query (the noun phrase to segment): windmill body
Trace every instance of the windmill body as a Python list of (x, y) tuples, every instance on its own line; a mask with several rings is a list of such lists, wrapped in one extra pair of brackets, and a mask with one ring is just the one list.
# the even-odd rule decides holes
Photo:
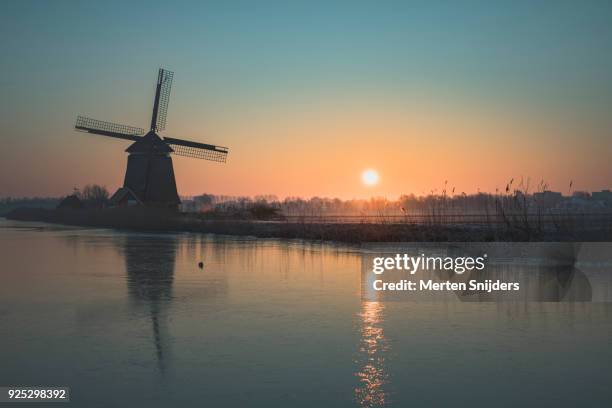
[(144, 204), (166, 207), (176, 207), (180, 202), (176, 186), (172, 160), (169, 154), (174, 151), (154, 133), (150, 132), (134, 143), (125, 150), (129, 153), (123, 187), (127, 193), (133, 194)]
[(144, 129), (87, 118), (79, 115), (74, 129), (104, 136), (134, 141), (125, 151), (129, 154), (123, 187), (116, 192), (111, 199), (111, 203), (115, 205), (128, 205), (132, 203), (147, 206), (170, 208), (178, 208), (180, 201), (177, 190), (171, 155), (173, 154), (219, 162), (225, 162), (228, 152), (227, 148), (208, 144), (167, 137), (160, 137), (157, 133), (165, 128), (168, 104), (173, 75), (170, 71), (160, 69), (157, 82), (150, 130), (145, 134)]

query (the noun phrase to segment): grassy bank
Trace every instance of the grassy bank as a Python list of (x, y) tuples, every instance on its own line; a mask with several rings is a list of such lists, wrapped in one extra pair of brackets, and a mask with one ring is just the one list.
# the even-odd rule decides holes
[(523, 223), (493, 223), (485, 225), (472, 225), (401, 223), (341, 223), (284, 221), (222, 220), (209, 219), (152, 208), (125, 208), (74, 210), (59, 210), (20, 208), (8, 213), (7, 218), (15, 220), (48, 222), (69, 225), (152, 231), (183, 231), (232, 235), (245, 235), (257, 237), (320, 240), (356, 243), (365, 242), (446, 242), (533, 241), (612, 241), (612, 219), (603, 219), (598, 222), (581, 223), (577, 220), (561, 225), (536, 225), (532, 227)]

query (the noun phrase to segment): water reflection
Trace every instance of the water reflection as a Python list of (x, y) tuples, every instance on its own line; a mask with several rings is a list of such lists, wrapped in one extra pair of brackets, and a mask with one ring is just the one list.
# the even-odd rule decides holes
[[(404, 301), (440, 300), (449, 301), (449, 294), (463, 302), (497, 302), (501, 301), (526, 302), (610, 302), (612, 298), (612, 276), (609, 272), (609, 245), (563, 243), (511, 244), (502, 244), (424, 245), (398, 244), (376, 247), (362, 258), (362, 296), (370, 300), (387, 301), (391, 300)], [(421, 267), (413, 274), (400, 269), (388, 269), (381, 275), (372, 274), (372, 261), (375, 256), (387, 257), (402, 253), (421, 254), (446, 259), (489, 254), (484, 269), (467, 271), (460, 274), (453, 271), (441, 269), (427, 270)], [(391, 283), (409, 279), (416, 282), (432, 280), (437, 283), (459, 283), (462, 287), (453, 291), (437, 291), (423, 290), (419, 287), (413, 291), (377, 291), (372, 288), (376, 279)], [(519, 290), (494, 289), (491, 285), (501, 283), (518, 284)], [(475, 281), (479, 286), (471, 285)]]
[(360, 321), (360, 339), (358, 364), (359, 368), (355, 374), (358, 380), (358, 384), (354, 391), (356, 402), (363, 407), (382, 407), (388, 402), (389, 398), (387, 387), (389, 380), (385, 367), (385, 355), (389, 349), (382, 324), (384, 320), (384, 306), (382, 302), (374, 301), (362, 301), (359, 315)]
[(172, 288), (174, 277), (175, 262), (177, 246), (177, 241), (175, 237), (170, 235), (153, 240), (149, 237), (146, 238), (128, 235), (121, 244), (126, 267), (128, 292), (129, 298), (135, 307), (143, 306), (148, 307), (151, 322), (153, 339), (159, 368), (163, 372), (165, 368), (165, 358), (169, 348), (168, 333), (166, 318), (168, 308), (172, 299)]
[(448, 280), (468, 282), (474, 280), (481, 282), (498, 280), (502, 281), (519, 283), (521, 290), (516, 292), (489, 292), (468, 289), (454, 292), (461, 301), (484, 301), (515, 300), (549, 302), (590, 302), (592, 298), (592, 287), (586, 275), (579, 269), (571, 265), (545, 266), (528, 266), (521, 269), (507, 265), (497, 265), (492, 267), (487, 271), (473, 271), (458, 278), (456, 274)]
[(493, 292), (469, 289), (454, 292), (461, 301), (487, 301), (512, 300), (553, 302), (572, 301), (592, 301), (592, 288), (588, 278), (582, 271), (576, 267), (578, 256), (582, 243), (562, 243), (512, 244), (505, 247), (498, 244), (464, 244), (449, 246), (448, 253), (454, 256), (461, 256), (467, 252), (472, 251), (476, 254), (480, 252), (489, 254), (490, 260), (485, 270), (476, 270), (460, 275), (454, 273), (442, 272), (437, 273), (440, 278), (452, 281), (467, 283), (472, 280), (479, 282), (491, 281), (514, 282), (519, 283), (521, 290), (514, 292)]
[[(462, 294), (462, 300), (454, 293), (398, 293), (394, 300), (370, 287), (371, 271), (358, 278), (362, 251), (291, 241), (233, 239), (192, 234), (159, 235), (94, 229), (56, 230), (3, 230), (0, 220), (0, 258), (3, 262), (0, 292), (1, 384), (68, 384), (75, 392), (74, 406), (98, 407), (119, 406), (192, 406), (199, 400), (210, 406), (296, 407), (339, 406), (519, 406), (538, 400), (556, 406), (609, 405), (612, 319), (612, 245), (585, 243), (574, 267), (551, 268), (538, 253), (516, 256), (505, 244), (492, 259), (485, 275), (472, 278), (520, 281), (522, 290), (508, 302), (487, 301), (487, 293)], [(450, 250), (443, 248), (400, 248), (398, 252), (447, 254)], [(570, 375), (576, 386), (560, 386), (560, 373)], [(419, 273), (414, 279), (441, 279), (431, 271)], [(404, 279), (406, 274), (383, 273), (383, 279)], [(524, 300), (540, 298), (562, 301), (533, 302)], [(364, 257), (364, 272), (372, 263)], [(204, 261), (204, 270), (196, 267), (199, 260)], [(592, 302), (567, 302), (581, 298)]]

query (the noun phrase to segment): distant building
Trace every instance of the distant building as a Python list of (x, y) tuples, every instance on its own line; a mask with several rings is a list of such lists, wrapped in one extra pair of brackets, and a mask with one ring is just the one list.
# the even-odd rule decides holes
[(533, 194), (533, 198), (538, 206), (543, 207), (549, 208), (557, 206), (561, 202), (563, 201), (563, 195), (559, 192), (555, 192), (546, 190), (541, 192), (537, 192)]
[(579, 199), (588, 200), (591, 198), (591, 194), (589, 192), (585, 191), (576, 191), (572, 194), (572, 198)]
[(602, 190), (598, 192), (593, 192), (591, 196), (594, 201), (599, 201), (603, 203), (610, 204), (612, 204), (612, 191), (611, 191), (607, 189), (606, 190)]
[(581, 212), (598, 210), (602, 208), (604, 205), (592, 199), (590, 193), (585, 191), (576, 191), (559, 206), (559, 210), (560, 209), (571, 211), (577, 211)]
[(61, 200), (61, 201), (57, 206), (58, 209), (80, 209), (84, 207), (82, 200), (78, 198), (76, 194), (73, 194), (68, 196)]
[(142, 201), (139, 198), (130, 188), (126, 187), (121, 187), (112, 196), (109, 201), (111, 206), (126, 206), (143, 205)]

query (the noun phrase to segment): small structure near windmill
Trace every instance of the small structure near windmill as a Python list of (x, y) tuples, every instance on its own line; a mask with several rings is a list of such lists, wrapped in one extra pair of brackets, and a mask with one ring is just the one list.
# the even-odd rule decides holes
[(82, 201), (76, 194), (72, 194), (67, 196), (60, 201), (56, 208), (59, 209), (70, 209), (68, 210), (82, 209), (84, 206)]
[(177, 191), (172, 162), (171, 154), (225, 163), (229, 149), (224, 147), (168, 137), (161, 137), (156, 133), (165, 129), (169, 98), (173, 77), (173, 72), (160, 68), (157, 81), (150, 130), (145, 134), (145, 129), (102, 121), (81, 116), (77, 117), (75, 129), (81, 131), (104, 136), (127, 140), (134, 142), (126, 150), (129, 154), (123, 186), (111, 198), (111, 203), (115, 205), (128, 205), (132, 204), (177, 209), (180, 201)]

